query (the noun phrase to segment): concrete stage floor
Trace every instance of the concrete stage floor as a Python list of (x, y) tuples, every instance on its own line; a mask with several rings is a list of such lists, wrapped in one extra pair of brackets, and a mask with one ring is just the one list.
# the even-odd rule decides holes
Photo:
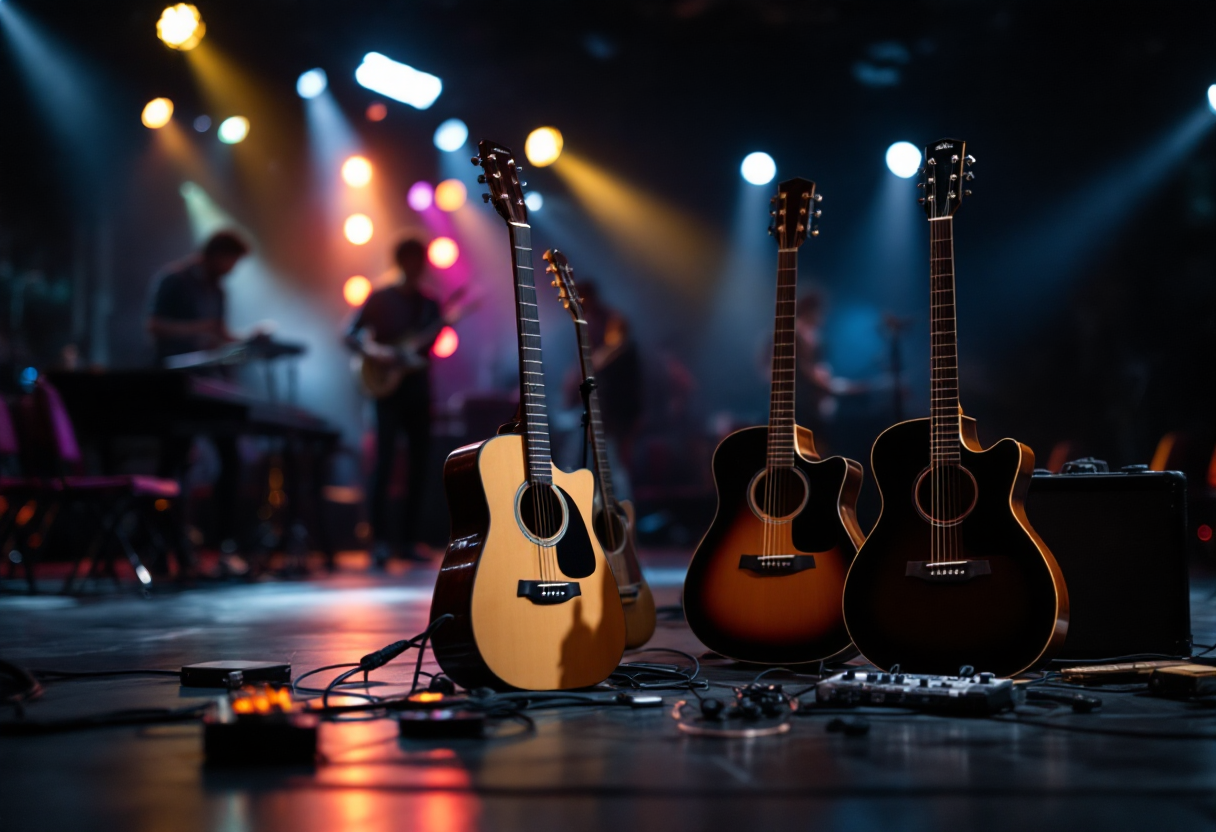
[[(326, 761), (314, 770), (210, 770), (203, 767), (200, 730), (196, 724), (107, 728), (46, 736), (0, 738), (0, 830), (123, 830), (127, 832), (281, 830), (462, 832), (466, 830), (656, 830), (819, 829), (830, 830), (1199, 829), (1216, 827), (1216, 710), (1128, 693), (1097, 693), (1105, 702), (1100, 714), (1074, 715), (1067, 708), (1020, 725), (1015, 717), (961, 719), (866, 710), (871, 727), (864, 737), (826, 731), (830, 715), (799, 716), (786, 736), (747, 740), (719, 740), (684, 736), (670, 715), (670, 704), (683, 696), (669, 691), (665, 708), (637, 712), (626, 708), (538, 710), (534, 734), (512, 720), (497, 725), (487, 740), (403, 742), (391, 720), (323, 724), (320, 745)], [(294, 672), (350, 660), (425, 628), (434, 570), (417, 568), (378, 578), (352, 568), (322, 579), (225, 585), (164, 593), (145, 601), (129, 593), (83, 598), (0, 596), (0, 657), (28, 667), (73, 670), (164, 668), (223, 658), (291, 661)], [(132, 707), (181, 707), (209, 694), (166, 677), (122, 677), (55, 682), (27, 709), (30, 719), (53, 719)], [(678, 601), (683, 557), (649, 557), (648, 571), (661, 605)], [(1196, 642), (1209, 645), (1216, 632), (1210, 581), (1193, 591)], [(703, 653), (681, 619), (662, 621), (652, 644)], [(754, 673), (718, 660), (704, 671), (712, 681), (738, 682)], [(373, 677), (398, 683), (409, 679), (411, 652)], [(1180, 738), (1126, 737), (1104, 732), (1166, 733)]]

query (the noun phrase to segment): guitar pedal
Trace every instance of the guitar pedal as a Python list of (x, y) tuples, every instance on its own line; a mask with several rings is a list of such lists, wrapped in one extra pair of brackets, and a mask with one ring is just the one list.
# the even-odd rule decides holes
[(816, 689), (819, 704), (886, 706), (964, 715), (987, 715), (1007, 709), (1013, 705), (1013, 684), (1011, 680), (996, 678), (991, 672), (967, 676), (943, 676), (849, 670), (819, 682)]

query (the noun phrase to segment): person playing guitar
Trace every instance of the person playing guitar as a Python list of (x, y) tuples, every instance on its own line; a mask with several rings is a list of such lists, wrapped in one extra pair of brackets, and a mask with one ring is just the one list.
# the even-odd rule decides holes
[(418, 539), (418, 521), (429, 458), (431, 439), (431, 417), (429, 352), (443, 325), (447, 323), (439, 302), (425, 292), (422, 285), (426, 270), (426, 246), (421, 240), (409, 236), (397, 244), (394, 254), (399, 279), (373, 292), (355, 314), (346, 331), (346, 344), (364, 359), (364, 380), (375, 378), (375, 384), (365, 384), (375, 397), (376, 429), (376, 458), (370, 491), (370, 520), (374, 542), (372, 551), (374, 567), (383, 568), (392, 551), (388, 514), (388, 492), (393, 469), (397, 434), (404, 431), (409, 441), (407, 486), (399, 536), (402, 544), (401, 555), (408, 560), (426, 560), (414, 549)]

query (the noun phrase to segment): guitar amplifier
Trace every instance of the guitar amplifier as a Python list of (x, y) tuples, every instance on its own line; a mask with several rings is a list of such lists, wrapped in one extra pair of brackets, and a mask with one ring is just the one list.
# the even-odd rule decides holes
[(1061, 475), (1035, 471), (1024, 506), (1030, 523), (1055, 556), (1066, 581), (1071, 606), (1067, 638), (1056, 659), (1098, 659), (1143, 654), (1190, 656), (1191, 644), (1188, 567), (1186, 549), (1186, 478), (1181, 472), (1152, 472), (1144, 465), (1127, 466), (1119, 472), (1108, 472), (1105, 461), (1086, 459), (1065, 464)]

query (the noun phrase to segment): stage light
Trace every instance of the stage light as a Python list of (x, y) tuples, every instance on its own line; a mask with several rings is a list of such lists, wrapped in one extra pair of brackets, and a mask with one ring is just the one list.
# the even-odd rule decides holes
[(153, 129), (158, 129), (168, 124), (173, 114), (174, 106), (171, 100), (167, 98), (161, 97), (149, 101), (142, 110), (141, 120), (144, 126)]
[(428, 259), (431, 265), (438, 269), (446, 269), (452, 266), (457, 260), (459, 256), (459, 250), (455, 241), (447, 237), (437, 237), (429, 244), (427, 252)]
[(434, 198), (434, 191), (431, 185), (424, 181), (418, 181), (411, 186), (407, 194), (407, 202), (412, 209), (420, 212), (426, 210), (433, 204)]
[(298, 95), (304, 99), (312, 99), (322, 94), (327, 87), (327, 75), (323, 69), (315, 68), (302, 73), (298, 78), (296, 86)]
[(202, 133), (206, 132), (210, 127), (212, 122), (210, 117), (206, 115), (200, 115), (193, 120), (193, 127), (197, 132)]
[(775, 162), (769, 154), (764, 152), (754, 152), (747, 155), (742, 162), (740, 170), (744, 179), (751, 184), (761, 186), (770, 183), (776, 175), (776, 167)]
[(218, 137), (222, 143), (235, 144), (242, 142), (248, 135), (250, 128), (250, 123), (248, 119), (242, 116), (234, 116), (223, 120), (218, 129)]
[(534, 130), (527, 137), (525, 143), (525, 154), (530, 163), (537, 167), (544, 167), (552, 164), (558, 159), (562, 152), (564, 143), (562, 135), (555, 127), (542, 127)]
[(537, 212), (543, 207), (544, 201), (543, 197), (539, 192), (531, 191), (526, 194), (524, 201), (529, 212)]
[(435, 146), (439, 149), (446, 152), (454, 152), (459, 150), (464, 146), (468, 136), (468, 127), (461, 119), (450, 118), (439, 125), (434, 134), (433, 139)]
[(371, 240), (373, 233), (373, 225), (371, 220), (367, 215), (357, 213), (348, 217), (344, 224), (344, 233), (349, 242), (355, 245), (363, 245)]
[(455, 330), (450, 326), (444, 326), (439, 333), (431, 349), (431, 354), (440, 359), (448, 357), (455, 353), (459, 345), (459, 337)]
[(442, 81), (438, 77), (393, 60), (379, 53), (371, 52), (365, 55), (355, 74), (356, 81), (362, 86), (387, 97), (420, 109), (428, 109), (442, 92)]
[(369, 184), (371, 180), (373, 171), (370, 162), (364, 157), (356, 155), (348, 158), (341, 167), (341, 176), (344, 182), (350, 187), (361, 188)]
[(1216, 114), (1216, 83), (1209, 86), (1207, 93), (1207, 98), (1208, 104), (1211, 110)]
[(356, 275), (346, 279), (343, 289), (343, 297), (351, 307), (360, 307), (366, 300), (372, 290), (371, 282), (365, 276)]
[(448, 179), (438, 184), (434, 191), (434, 204), (441, 210), (447, 212), (453, 212), (464, 206), (467, 196), (467, 190), (464, 184), (456, 179)]
[(386, 105), (380, 102), (376, 102), (369, 105), (365, 112), (365, 117), (370, 121), (375, 122), (379, 122), (383, 120), (387, 117), (387, 109)]
[(205, 26), (196, 7), (185, 3), (179, 3), (164, 9), (156, 27), (158, 38), (168, 46), (176, 50), (187, 51), (197, 46), (205, 33)]
[(890, 171), (900, 178), (911, 178), (918, 173), (921, 162), (921, 151), (914, 144), (904, 141), (900, 141), (891, 145), (886, 152), (885, 160)]

